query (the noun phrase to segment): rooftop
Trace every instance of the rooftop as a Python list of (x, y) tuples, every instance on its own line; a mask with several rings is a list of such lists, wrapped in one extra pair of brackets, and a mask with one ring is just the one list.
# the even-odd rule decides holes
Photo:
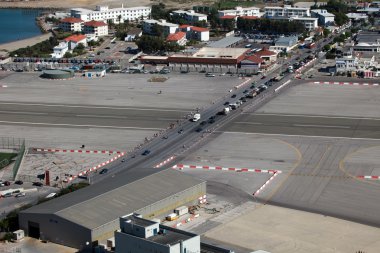
[(125, 217), (126, 221), (139, 226), (144, 227), (148, 227), (152, 225), (158, 223), (150, 220), (149, 220), (137, 217), (133, 215), (129, 215), (131, 216)]
[(79, 18), (72, 17), (68, 17), (63, 19), (59, 22), (64, 23), (80, 23), (85, 22)]
[(184, 38), (185, 36), (186, 38), (186, 33), (184, 32), (180, 32), (182, 31), (171, 34), (168, 35), (166, 40), (169, 41), (175, 42), (180, 40)]
[(220, 19), (234, 19), (237, 17), (234, 15), (227, 15), (220, 17)]
[(180, 241), (184, 241), (189, 239), (193, 237), (194, 236), (192, 236), (174, 231), (168, 230), (166, 230), (166, 233), (157, 234), (157, 235), (147, 238), (147, 240), (155, 242), (159, 244), (166, 245), (174, 245), (180, 243)]
[(217, 41), (215, 41), (207, 45), (208, 48), (226, 48), (239, 42), (243, 40), (243, 39), (244, 38), (240, 37), (229, 36)]
[(86, 40), (87, 38), (86, 36), (82, 34), (77, 34), (79, 35), (72, 35), (66, 38), (65, 37), (65, 41), (69, 42), (70, 41), (79, 42), (83, 40)]
[(197, 52), (193, 55), (193, 57), (210, 58), (220, 58), (235, 59), (239, 57), (247, 52), (247, 48), (225, 48), (207, 47), (203, 47)]
[(263, 48), (263, 49), (255, 53), (255, 55), (259, 57), (264, 56), (268, 56), (277, 55), (276, 53), (265, 48)]
[(107, 24), (102, 21), (98, 21), (92, 20), (93, 21), (85, 22), (84, 25), (86, 26), (97, 27), (108, 26)]
[(194, 186), (205, 182), (184, 173), (170, 169), (161, 170), (156, 168), (152, 169), (138, 168), (120, 172), (116, 177), (104, 179), (102, 182), (94, 184), (74, 192), (51, 200), (22, 211), (24, 213), (54, 214), (72, 222), (83, 226), (90, 229), (96, 228), (130, 213), (136, 212), (145, 207)]

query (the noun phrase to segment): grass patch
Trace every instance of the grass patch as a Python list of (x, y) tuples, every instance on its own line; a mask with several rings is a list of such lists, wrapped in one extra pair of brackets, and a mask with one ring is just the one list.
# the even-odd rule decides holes
[(150, 77), (152, 78), (148, 79), (148, 82), (164, 82), (169, 79), (166, 77)]
[(17, 155), (17, 153), (0, 153), (0, 169), (4, 168), (6, 166), (10, 163), (11, 163), (12, 159), (16, 157)]
[(255, 6), (255, 4), (259, 3), (257, 1), (220, 1), (215, 3), (214, 6), (215, 7), (219, 9), (232, 9), (238, 6), (244, 7), (248, 7)]

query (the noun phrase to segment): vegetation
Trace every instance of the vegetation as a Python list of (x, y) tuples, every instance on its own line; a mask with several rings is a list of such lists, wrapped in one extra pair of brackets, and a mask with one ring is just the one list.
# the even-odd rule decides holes
[(14, 158), (17, 156), (17, 153), (0, 153), (0, 169), (1, 169), (8, 165), (12, 160)]
[(58, 196), (61, 196), (80, 189), (88, 186), (89, 184), (85, 182), (81, 182), (73, 184), (72, 184), (66, 188), (61, 189), (59, 193), (58, 192)]
[(295, 21), (274, 20), (268, 19), (246, 19), (238, 18), (237, 23), (237, 28), (244, 31), (249, 32), (258, 31), (264, 33), (284, 34), (295, 33), (301, 33), (306, 30), (304, 26), (301, 22)]
[(163, 37), (146, 35), (142, 35), (136, 42), (136, 43), (141, 50), (148, 53), (160, 51), (172, 51), (176, 52), (177, 51), (182, 50), (185, 48), (182, 46), (180, 46), (175, 43), (171, 43), (166, 41)]
[(151, 18), (156, 19), (167, 19), (168, 17), (168, 10), (167, 12), (165, 4), (161, 3), (153, 5), (152, 4), (151, 17)]
[(339, 26), (340, 26), (348, 22), (348, 18), (346, 15), (347, 12), (348, 14), (349, 9), (348, 5), (343, 2), (344, 1), (334, 0), (329, 0), (326, 5), (323, 6), (323, 8), (327, 10), (329, 12), (335, 15), (335, 23)]
[(58, 24), (60, 21), (60, 19), (53, 17), (47, 17), (49, 16), (45, 17), (45, 22), (50, 22), (54, 24)]
[(329, 36), (331, 34), (330, 30), (326, 29), (323, 30), (323, 35), (325, 38)]
[(238, 6), (245, 7), (250, 7), (255, 5), (255, 2), (253, 1), (242, 1), (224, 0), (218, 0), (214, 5), (214, 7), (220, 10), (228, 9), (232, 9)]
[(10, 56), (13, 57), (17, 56), (18, 57), (45, 57), (49, 58), (51, 53), (53, 52), (53, 48), (58, 45), (58, 40), (54, 37), (50, 37), (49, 39), (36, 44), (30, 47), (31, 46), (29, 46), (25, 48), (21, 48), (14, 51), (10, 52)]

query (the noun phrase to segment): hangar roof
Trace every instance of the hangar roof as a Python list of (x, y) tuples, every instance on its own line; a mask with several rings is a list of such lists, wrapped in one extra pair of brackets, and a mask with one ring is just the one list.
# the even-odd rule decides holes
[[(106, 179), (100, 182), (77, 191), (49, 201), (22, 211), (22, 213), (36, 213), (55, 214), (65, 219), (83, 226), (90, 229), (93, 229), (119, 218), (120, 217), (134, 212), (145, 207), (160, 201), (163, 199), (173, 195), (204, 182), (191, 176), (172, 169), (161, 170), (141, 169), (134, 172), (127, 171), (119, 174), (115, 177)], [(147, 177), (147, 173), (150, 173)]]

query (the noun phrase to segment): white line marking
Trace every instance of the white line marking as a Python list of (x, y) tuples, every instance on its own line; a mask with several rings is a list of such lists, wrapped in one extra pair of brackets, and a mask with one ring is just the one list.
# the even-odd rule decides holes
[(339, 139), (358, 140), (379, 141), (380, 139), (370, 138), (361, 138), (343, 137), (324, 136), (306, 135), (295, 135), (281, 134), (277, 134), (259, 133), (253, 133), (243, 132), (225, 131), (214, 131), (217, 133), (237, 134), (254, 135), (261, 135), (276, 136), (293, 137), (318, 138), (335, 139)]
[(245, 114), (255, 115), (262, 116), (271, 116), (290, 117), (296, 117), (315, 118), (322, 118), (341, 119), (348, 119), (367, 120), (373, 120), (380, 121), (380, 118), (376, 118), (360, 117), (351, 117), (337, 116), (319, 115), (313, 115), (295, 114), (283, 114), (265, 113), (242, 113)]
[(0, 113), (11, 114), (17, 114), (32, 115), (46, 115), (49, 113), (43, 113), (33, 112), (29, 112), (13, 111), (0, 111)]
[(314, 127), (329, 128), (341, 128), (348, 129), (351, 127), (347, 126), (339, 126), (325, 125), (321, 125), (305, 124), (293, 124), (293, 126), (304, 127)]
[(128, 117), (120, 116), (104, 115), (74, 115), (77, 117), (82, 117), (97, 118), (115, 118), (117, 119), (122, 118), (126, 118)]
[(97, 128), (108, 128), (123, 129), (127, 129), (146, 130), (163, 130), (163, 128), (150, 128), (132, 127), (113, 126), (91, 125), (84, 125), (68, 124), (48, 123), (26, 122), (22, 122), (4, 121), (0, 121), (0, 123), (18, 124), (35, 125), (57, 126), (61, 126), (80, 127), (87, 127), (92, 128), (90, 127)]
[(190, 110), (185, 110), (165, 109), (143, 108), (127, 107), (119, 107), (99, 106), (92, 106), (74, 105), (54, 104), (46, 104), (30, 103), (32, 104), (26, 103), (20, 103), (4, 102), (0, 102), (0, 104), (7, 105), (16, 105), (35, 106), (54, 107), (60, 107), (77, 108), (96, 109), (106, 109), (123, 110), (127, 110), (125, 109), (131, 110), (150, 111), (165, 111), (184, 112), (188, 112), (192, 110), (188, 109)]

